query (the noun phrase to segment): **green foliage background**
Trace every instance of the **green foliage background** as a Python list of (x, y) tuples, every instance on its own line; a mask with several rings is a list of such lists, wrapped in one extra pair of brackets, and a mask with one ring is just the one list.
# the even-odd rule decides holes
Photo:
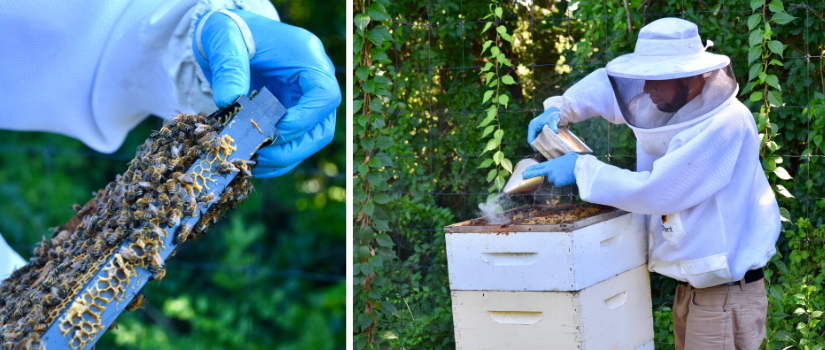
[[(485, 41), (496, 39), (493, 30), (482, 33), (490, 10), (488, 1), (450, 0), (355, 0), (355, 6), (354, 153), (355, 180), (354, 217), (354, 319), (356, 348), (409, 349), (451, 349), (455, 347), (445, 252), (443, 226), (478, 216), (477, 204), (487, 199), (488, 169), (478, 169), (489, 156), (481, 154), (487, 143), (480, 125), (485, 118), (483, 67), (490, 59), (481, 55)], [(823, 58), (825, 1), (738, 0), (726, 1), (688, 0), (638, 0), (526, 1), (502, 0), (503, 18), (495, 25), (504, 25), (514, 43), (496, 42), (514, 68), (501, 70), (497, 76), (510, 75), (517, 84), (507, 86), (508, 108), (497, 111), (503, 133), (501, 151), (515, 161), (533, 152), (526, 143), (526, 124), (543, 110), (542, 100), (560, 94), (577, 81), (619, 55), (632, 52), (640, 27), (663, 16), (682, 17), (699, 25), (700, 37), (714, 41), (713, 51), (731, 56), (741, 91), (739, 99), (750, 106), (762, 135), (762, 162), (783, 211), (783, 228), (777, 246), (779, 252), (768, 265), (769, 302), (766, 349), (822, 349), (825, 344), (823, 280), (825, 273), (825, 255), (823, 135), (825, 131), (825, 77)], [(635, 138), (629, 128), (594, 118), (571, 127), (604, 161), (629, 169), (635, 168)], [(673, 349), (671, 309), (675, 284), (668, 278), (651, 276), (656, 348)], [(557, 189), (548, 201), (574, 201), (575, 189)]]
[[(160, 282), (151, 282), (143, 290), (148, 302), (144, 308), (132, 313), (124, 312), (118, 319), (119, 329), (107, 332), (97, 345), (97, 349), (344, 349), (346, 336), (345, 229), (345, 107), (339, 106), (335, 138), (330, 145), (305, 161), (292, 172), (279, 178), (253, 180), (256, 192), (202, 239), (183, 246), (167, 265), (167, 276)], [(126, 162), (132, 158), (136, 147), (161, 125), (160, 118), (150, 117), (131, 132), (123, 146), (112, 155), (96, 153), (76, 140), (55, 134), (0, 131), (0, 233), (25, 259), (31, 256), (32, 245), (48, 234), (46, 228), (64, 223), (72, 216), (71, 204), (87, 202), (93, 192), (103, 187), (126, 169)], [(337, 76), (343, 93), (344, 83), (346, 2), (273, 0), (283, 22), (310, 30), (322, 40), (326, 51), (340, 72)]]

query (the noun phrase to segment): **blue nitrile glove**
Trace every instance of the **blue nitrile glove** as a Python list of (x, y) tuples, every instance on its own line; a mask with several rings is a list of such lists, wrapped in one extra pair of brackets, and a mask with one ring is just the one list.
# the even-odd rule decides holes
[[(228, 106), (238, 98), (264, 86), (287, 108), (287, 113), (276, 125), (280, 135), (274, 144), (258, 150), (258, 163), (253, 172), (254, 176), (264, 178), (277, 177), (293, 169), (299, 163), (330, 143), (334, 134), (337, 107), (341, 104), (340, 88), (335, 77), (335, 67), (325, 52), (321, 42), (315, 35), (303, 29), (284, 24), (263, 16), (240, 10), (227, 10), (239, 18), (241, 25), (224, 13), (216, 12), (202, 16), (196, 24), (196, 31), (193, 37), (193, 50), (201, 68), (212, 86), (214, 102), (220, 107)], [(248, 26), (250, 46), (255, 48), (252, 59), (240, 27)], [(198, 47), (198, 29), (203, 19), (207, 18), (200, 30), (200, 40), (203, 56)]]
[[(528, 136), (527, 138), (528, 142), (535, 152), (536, 148), (531, 145), (541, 131), (544, 125), (548, 125), (555, 133), (558, 133), (557, 125), (561, 115), (559, 108), (551, 107), (538, 116), (531, 120), (528, 126)], [(549, 118), (549, 125), (548, 123), (548, 116)]]
[(546, 176), (548, 181), (559, 187), (574, 184), (576, 180), (574, 171), (578, 155), (572, 151), (560, 157), (553, 159), (528, 167), (523, 174), (523, 178), (531, 178), (541, 176)]

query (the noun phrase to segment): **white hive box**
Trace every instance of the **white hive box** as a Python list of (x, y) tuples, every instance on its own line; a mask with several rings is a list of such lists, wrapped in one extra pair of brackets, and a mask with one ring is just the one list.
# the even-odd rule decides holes
[(653, 323), (648, 272), (645, 264), (577, 292), (525, 292), (503, 291), (451, 291), (457, 350), (545, 349), (593, 349), (598, 350), (653, 349)]
[[(445, 227), (450, 290), (547, 291), (573, 291), (580, 290), (611, 277), (646, 263), (647, 255), (647, 241), (642, 217), (609, 207), (602, 207), (598, 214), (578, 220), (561, 224), (524, 224), (517, 221), (503, 225), (490, 225), (475, 219)], [(580, 206), (568, 205), (543, 205), (513, 209), (502, 214), (510, 217), (538, 209), (552, 212), (572, 209)]]

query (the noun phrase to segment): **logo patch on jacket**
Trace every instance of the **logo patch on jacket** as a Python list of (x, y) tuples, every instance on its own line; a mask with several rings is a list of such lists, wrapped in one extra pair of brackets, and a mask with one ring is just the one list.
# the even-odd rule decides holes
[(661, 231), (664, 238), (670, 243), (675, 244), (679, 241), (684, 237), (686, 233), (683, 227), (680, 216), (679, 212), (675, 213), (660, 216), (662, 225)]

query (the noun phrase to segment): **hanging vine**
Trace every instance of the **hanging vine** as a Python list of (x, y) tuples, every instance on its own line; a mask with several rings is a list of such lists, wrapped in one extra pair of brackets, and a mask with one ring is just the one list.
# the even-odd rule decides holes
[(393, 41), (389, 28), (391, 18), (384, 6), (389, 5), (388, 0), (363, 0), (354, 2), (354, 53), (355, 70), (353, 112), (355, 143), (353, 147), (356, 166), (354, 177), (354, 269), (354, 309), (355, 345), (356, 349), (372, 349), (377, 347), (377, 312), (382, 311), (391, 314), (397, 314), (395, 306), (384, 298), (379, 291), (380, 287), (387, 285), (389, 281), (383, 274), (387, 263), (395, 258), (392, 239), (386, 232), (390, 231), (389, 223), (392, 218), (392, 211), (387, 209), (391, 199), (388, 182), (393, 163), (386, 150), (394, 144), (385, 125), (386, 107), (390, 102), (392, 82), (386, 73), (390, 61), (386, 53)]
[(492, 18), (494, 20), (486, 23), (481, 32), (482, 35), (495, 26), (495, 39), (485, 41), (480, 55), (487, 53), (487, 61), (481, 70), (482, 80), (487, 89), (484, 93), (482, 107), (490, 103), (486, 110), (486, 118), (477, 126), (485, 128), (482, 134), (482, 138), (492, 136), (487, 142), (481, 154), (491, 151), (495, 151), (490, 158), (484, 160), (478, 168), (489, 168), (495, 163), (495, 167), (488, 172), (487, 181), (492, 183), (488, 190), (488, 201), (504, 188), (505, 177), (513, 171), (512, 162), (504, 156), (502, 149), (502, 139), (504, 134), (499, 118), (499, 113), (502, 107), (507, 108), (511, 96), (501, 90), (501, 84), (512, 85), (516, 83), (512, 76), (502, 74), (503, 67), (510, 67), (514, 65), (505, 57), (504, 50), (505, 41), (513, 44), (513, 39), (508, 33), (506, 27), (497, 23), (502, 20), (503, 8), (499, 5), (497, 0), (492, 0), (489, 6), (490, 13), (482, 19)]

